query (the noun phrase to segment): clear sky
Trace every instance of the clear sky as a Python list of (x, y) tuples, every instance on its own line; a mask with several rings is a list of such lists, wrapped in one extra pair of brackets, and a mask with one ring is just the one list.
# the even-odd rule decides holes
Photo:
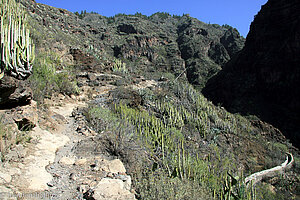
[(267, 3), (267, 0), (146, 0), (74, 0), (36, 0), (36, 2), (41, 3), (60, 8), (66, 9), (72, 12), (84, 10), (88, 12), (94, 11), (101, 15), (109, 17), (119, 13), (132, 14), (139, 12), (145, 15), (150, 15), (157, 12), (166, 12), (177, 15), (188, 14), (192, 17), (196, 18), (206, 23), (218, 24), (220, 25), (227, 24), (237, 28), (242, 35), (246, 37), (251, 23), (263, 4)]

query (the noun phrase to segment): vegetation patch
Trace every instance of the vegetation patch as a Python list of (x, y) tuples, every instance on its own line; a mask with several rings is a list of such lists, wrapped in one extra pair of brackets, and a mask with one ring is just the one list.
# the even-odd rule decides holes
[[(5, 124), (0, 121), (0, 157), (1, 161), (4, 161), (5, 157), (5, 156), (9, 151), (12, 148), (19, 144), (23, 144), (29, 142), (32, 138), (29, 136), (27, 131), (19, 131), (10, 125)], [(3, 116), (0, 116), (0, 120), (1, 120)]]
[[(240, 116), (233, 115), (207, 101), (203, 96), (189, 85), (177, 82), (168, 86), (172, 88), (173, 95), (159, 96), (152, 92), (147, 91), (144, 107), (131, 107), (119, 101), (110, 105), (110, 109), (94, 106), (89, 109), (87, 119), (98, 132), (105, 135), (110, 147), (110, 152), (124, 160), (127, 164), (134, 181), (135, 188), (143, 199), (162, 199), (169, 198), (168, 195), (172, 195), (173, 199), (199, 199), (198, 193), (204, 194), (200, 199), (228, 199), (237, 197), (241, 199), (250, 199), (257, 193), (253, 189), (244, 187), (242, 172), (238, 170), (238, 161), (232, 153), (225, 153), (218, 143), (218, 136), (227, 133), (238, 135), (249, 134), (254, 129), (248, 121)], [(168, 193), (174, 190), (175, 186), (183, 189), (173, 193)], [(126, 156), (133, 155), (136, 156), (131, 159)]]
[(35, 62), (32, 75), (29, 79), (31, 84), (31, 87), (34, 93), (33, 94), (34, 99), (38, 101), (38, 102), (42, 102), (44, 98), (50, 98), (53, 93), (58, 92), (68, 95), (74, 94), (78, 93), (78, 88), (76, 83), (75, 78), (72, 74), (70, 69), (67, 68), (61, 71), (57, 71), (57, 68), (60, 64), (60, 58), (56, 54), (49, 52), (44, 53), (40, 53), (37, 58)]

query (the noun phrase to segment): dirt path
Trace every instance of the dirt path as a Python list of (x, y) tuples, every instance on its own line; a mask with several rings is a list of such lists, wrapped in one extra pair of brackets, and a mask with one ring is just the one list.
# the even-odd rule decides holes
[[(7, 162), (3, 164), (0, 168), (1, 173), (0, 177), (6, 177), (6, 179), (2, 179), (2, 183), (0, 187), (1, 194), (1, 198), (6, 199), (9, 195), (13, 198), (18, 194), (22, 196), (22, 194), (32, 193), (38, 191), (47, 190), (48, 188), (47, 183), (52, 180), (52, 176), (46, 170), (46, 166), (50, 163), (54, 162), (57, 149), (63, 146), (70, 141), (69, 137), (61, 133), (57, 132), (52, 132), (46, 129), (42, 129), (38, 123), (35, 128), (30, 132), (30, 136), (32, 137), (36, 144), (29, 144), (26, 150), (26, 156), (21, 161), (17, 162)], [(13, 196), (8, 194), (15, 193)]]
[[(126, 175), (126, 170), (120, 160), (106, 157), (98, 153), (93, 152), (93, 149), (86, 149), (87, 146), (94, 146), (91, 141), (95, 140), (96, 134), (89, 130), (90, 135), (80, 134), (77, 128), (81, 126), (75, 118), (76, 112), (72, 114), (73, 110), (79, 107), (83, 107), (85, 104), (79, 101), (69, 102), (61, 103), (61, 106), (49, 107), (52, 113), (50, 117), (58, 122), (54, 130), (43, 129), (38, 125), (30, 132), (31, 136), (37, 140), (36, 144), (30, 144), (27, 155), (22, 162), (10, 164), (6, 163), (0, 170), (0, 199), (16, 199), (21, 196), (25, 199), (107, 199), (135, 199), (134, 194), (130, 192), (131, 186), (131, 177)], [(103, 87), (103, 91), (99, 91), (99, 94), (107, 93), (108, 89)]]
[[(0, 166), (0, 199), (17, 199), (21, 197), (24, 199), (86, 199), (135, 199), (134, 191), (131, 191), (131, 177), (126, 174), (126, 169), (121, 161), (113, 157), (108, 157), (99, 151), (98, 146), (102, 144), (99, 136), (83, 123), (84, 116), (80, 113), (78, 108), (86, 106), (86, 100), (91, 88), (87, 87), (85, 92), (79, 97), (71, 99), (62, 96), (57, 106), (50, 106), (49, 118), (46, 122), (51, 121), (50, 125), (47, 126), (37, 123), (35, 128), (29, 133), (35, 142), (29, 144), (26, 148), (26, 155), (20, 161), (12, 162), (7, 162)], [(94, 89), (92, 96), (97, 98), (95, 101), (102, 101), (115, 86), (107, 85)], [(156, 85), (154, 81), (144, 80), (138, 84), (130, 86), (135, 89), (139, 89)]]

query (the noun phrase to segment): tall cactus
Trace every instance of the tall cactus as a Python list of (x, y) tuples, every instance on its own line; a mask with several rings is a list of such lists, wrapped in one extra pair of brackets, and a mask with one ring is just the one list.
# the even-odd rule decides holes
[(32, 66), (34, 59), (34, 45), (30, 37), (30, 32), (27, 26), (27, 16), (23, 8), (17, 3), (13, 0), (0, 0), (1, 4), (0, 5), (0, 26), (1, 30), (0, 35), (0, 54), (1, 52), (0, 60), (1, 58), (0, 67), (0, 80), (4, 75), (4, 71), (10, 74), (10, 75), (19, 79), (25, 79), (31, 74), (32, 70)]

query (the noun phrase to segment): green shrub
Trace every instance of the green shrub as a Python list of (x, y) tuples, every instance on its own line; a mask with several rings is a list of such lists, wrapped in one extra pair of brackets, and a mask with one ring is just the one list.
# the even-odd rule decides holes
[[(114, 123), (116, 128), (106, 128), (105, 131), (113, 147), (111, 152), (123, 159), (122, 155), (134, 155), (134, 159), (126, 162), (132, 176), (134, 186), (141, 199), (253, 199), (258, 195), (253, 187), (246, 188), (243, 182), (243, 177), (237, 168), (241, 164), (240, 155), (244, 156), (246, 151), (242, 149), (244, 140), (248, 141), (253, 140), (254, 148), (261, 147), (259, 141), (259, 135), (255, 134), (257, 131), (248, 120), (238, 114), (231, 114), (223, 108), (215, 106), (189, 84), (175, 82), (160, 83), (165, 90), (154, 90), (144, 89), (139, 91), (144, 103), (136, 107), (129, 106), (121, 101), (115, 101), (111, 105), (111, 111), (91, 112), (90, 116), (98, 116), (93, 121), (93, 126), (101, 125), (103, 120), (107, 123)], [(241, 144), (234, 149), (230, 149), (230, 144), (225, 143), (235, 142), (231, 140), (226, 141), (220, 141), (227, 138), (223, 136), (242, 138)], [(284, 145), (274, 144), (274, 151), (278, 152), (286, 149)], [(250, 154), (255, 158), (253, 163), (246, 161), (249, 166), (257, 166), (257, 154)], [(272, 194), (258, 194), (265, 197)], [(129, 149), (133, 145), (137, 150)], [(271, 153), (264, 161), (271, 157)]]
[[(143, 199), (206, 199), (211, 197), (220, 198), (237, 195), (247, 198), (249, 191), (240, 194), (242, 184), (237, 185), (231, 184), (231, 179), (228, 175), (229, 171), (234, 170), (234, 165), (229, 158), (222, 156), (218, 147), (212, 144), (207, 151), (209, 154), (208, 158), (204, 158), (194, 149), (188, 147), (188, 142), (185, 138), (185, 134), (181, 129), (184, 124), (181, 113), (186, 113), (180, 108), (176, 108), (173, 104), (161, 103), (160, 109), (162, 116), (156, 117), (153, 113), (142, 110), (131, 108), (125, 105), (119, 104), (114, 105), (113, 112), (100, 107), (91, 107), (88, 112), (87, 117), (89, 121), (97, 131), (107, 135), (113, 148), (111, 151), (115, 155), (130, 155), (133, 151), (129, 148), (134, 145), (137, 149), (141, 149), (140, 155), (144, 154), (148, 156), (138, 157), (127, 165), (133, 165), (135, 170), (130, 171), (134, 178), (134, 184)], [(232, 188), (228, 193), (228, 188)], [(180, 188), (175, 190), (178, 186)], [(138, 165), (139, 162), (143, 163)]]
[(55, 54), (47, 52), (49, 53), (41, 53), (37, 58), (34, 65), (33, 73), (29, 80), (30, 80), (31, 86), (33, 93), (34, 99), (38, 101), (38, 102), (42, 102), (45, 97), (49, 98), (54, 92), (58, 92), (69, 95), (78, 93), (78, 89), (75, 81), (70, 70), (60, 71), (62, 72), (57, 72), (56, 68), (60, 65), (60, 60)]
[(206, 200), (213, 199), (208, 189), (194, 181), (188, 180), (182, 180), (178, 178), (172, 178), (168, 176), (165, 172), (159, 169), (155, 171), (141, 171), (133, 175), (134, 183), (136, 188), (138, 188), (139, 196), (142, 199), (153, 200), (162, 199), (183, 200), (181, 199), (196, 200)]
[[(81, 11), (80, 15), (77, 11), (73, 13), (76, 15), (81, 19), (82, 19), (87, 15), (87, 11), (85, 10), (83, 11)], [(93, 13), (93, 12), (92, 11), (92, 13)]]

